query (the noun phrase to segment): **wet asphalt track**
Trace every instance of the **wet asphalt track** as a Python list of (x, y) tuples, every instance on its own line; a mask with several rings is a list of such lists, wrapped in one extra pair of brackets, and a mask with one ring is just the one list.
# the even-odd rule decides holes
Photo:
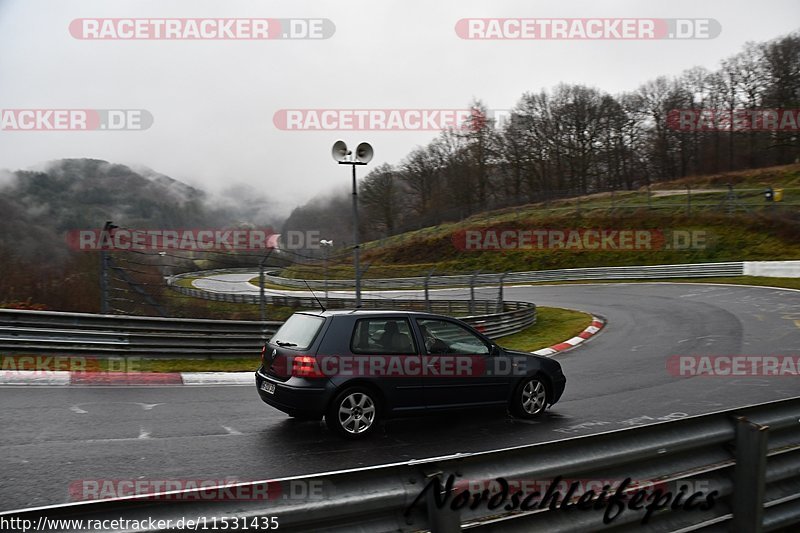
[(600, 336), (559, 357), (568, 379), (566, 393), (543, 422), (517, 421), (495, 411), (389, 421), (376, 436), (364, 442), (341, 441), (319, 423), (297, 422), (261, 403), (253, 387), (52, 387), (0, 387), (0, 511), (70, 501), (69, 484), (84, 479), (264, 479), (554, 440), (800, 395), (800, 378), (675, 378), (666, 371), (665, 362), (670, 355), (800, 354), (800, 292), (735, 286), (648, 283), (519, 287), (506, 289), (506, 298), (585, 310), (605, 317), (610, 322)]

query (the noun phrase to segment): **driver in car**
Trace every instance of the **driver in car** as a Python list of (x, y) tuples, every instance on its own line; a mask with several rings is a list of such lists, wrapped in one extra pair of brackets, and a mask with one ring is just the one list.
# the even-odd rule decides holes
[(450, 349), (449, 345), (437, 337), (430, 331), (428, 327), (424, 325), (420, 325), (420, 330), (423, 336), (426, 349), (428, 354), (439, 354), (448, 353)]

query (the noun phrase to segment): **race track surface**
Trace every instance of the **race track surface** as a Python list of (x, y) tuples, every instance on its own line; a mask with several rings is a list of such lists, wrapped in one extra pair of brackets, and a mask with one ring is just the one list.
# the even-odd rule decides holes
[[(380, 433), (364, 442), (340, 441), (319, 423), (295, 421), (261, 403), (253, 387), (0, 387), (0, 472), (0, 509), (6, 510), (72, 501), (69, 485), (87, 479), (126, 479), (253, 480), (343, 469), (462, 452), (470, 452), (568, 438), (800, 395), (800, 377), (731, 378), (727, 377), (675, 377), (666, 371), (666, 359), (673, 355), (800, 355), (800, 292), (737, 286), (644, 283), (634, 284), (568, 285), (506, 288), (506, 298), (583, 310), (608, 319), (604, 332), (574, 350), (558, 356), (568, 379), (566, 393), (547, 418), (539, 422), (517, 421), (495, 411), (388, 421)], [(447, 290), (436, 294), (447, 298)]]

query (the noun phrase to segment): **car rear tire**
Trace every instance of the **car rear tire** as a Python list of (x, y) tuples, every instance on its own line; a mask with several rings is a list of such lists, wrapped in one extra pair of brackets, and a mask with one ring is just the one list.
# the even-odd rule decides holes
[(546, 381), (538, 376), (532, 376), (524, 379), (517, 388), (512, 398), (510, 408), (511, 413), (520, 418), (530, 419), (541, 417), (545, 411), (550, 396), (549, 387)]
[(377, 394), (369, 388), (361, 386), (355, 386), (347, 389), (336, 395), (329, 407), (325, 417), (326, 425), (333, 431), (347, 438), (361, 438), (373, 432), (379, 420), (380, 406)]

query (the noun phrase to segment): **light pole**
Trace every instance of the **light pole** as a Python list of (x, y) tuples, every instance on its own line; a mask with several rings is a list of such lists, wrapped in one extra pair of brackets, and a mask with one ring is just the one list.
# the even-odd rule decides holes
[(356, 295), (356, 307), (361, 307), (361, 285), (359, 261), (360, 261), (359, 227), (357, 200), (356, 166), (365, 165), (374, 157), (374, 151), (371, 145), (365, 142), (360, 143), (357, 147), (355, 154), (348, 150), (346, 144), (340, 140), (333, 145), (332, 152), (333, 158), (340, 164), (352, 165), (352, 205), (354, 228), (353, 227), (354, 250), (355, 287)]
[(319, 244), (323, 247), (324, 269), (324, 280), (325, 302), (327, 307), (328, 301), (328, 253), (329, 248), (333, 246), (333, 240), (329, 240), (321, 239)]

